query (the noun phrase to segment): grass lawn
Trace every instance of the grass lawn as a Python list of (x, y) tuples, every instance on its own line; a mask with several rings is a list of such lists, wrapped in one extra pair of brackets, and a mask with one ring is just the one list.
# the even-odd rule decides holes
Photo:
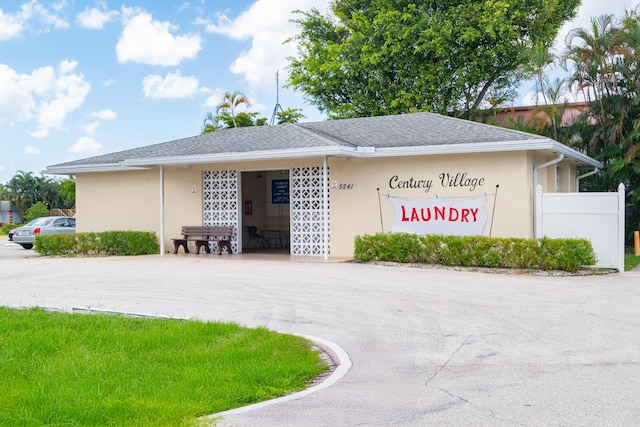
[(16, 310), (0, 307), (0, 426), (196, 426), (198, 417), (276, 397), (305, 388), (310, 381), (328, 368), (309, 342), (299, 337), (276, 333), (265, 328), (247, 329), (235, 324), (176, 320), (135, 318), (112, 315), (85, 315), (49, 312), (39, 309)]
[(625, 271), (629, 271), (636, 267), (636, 266), (640, 265), (640, 256), (635, 256), (633, 247), (629, 248), (627, 248), (627, 250), (625, 254), (624, 265), (625, 263)]

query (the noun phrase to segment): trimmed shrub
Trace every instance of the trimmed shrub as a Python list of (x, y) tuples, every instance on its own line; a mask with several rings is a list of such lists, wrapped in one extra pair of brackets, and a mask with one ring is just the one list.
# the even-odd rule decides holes
[(67, 255), (120, 256), (158, 254), (160, 249), (155, 232), (129, 231), (107, 231), (105, 232), (96, 232), (44, 235), (36, 236), (34, 250), (42, 255)]
[(595, 265), (596, 259), (591, 243), (586, 239), (557, 239), (543, 238), (539, 240), (515, 238), (494, 238), (483, 236), (467, 236), (419, 235), (404, 233), (379, 233), (374, 235), (357, 236), (355, 242), (354, 259), (361, 262), (376, 261), (435, 264), (450, 266), (465, 266), (552, 270), (576, 271), (585, 266)]
[(0, 228), (0, 234), (8, 234), (11, 230), (21, 226), (23, 224), (16, 224), (4, 223)]
[(356, 247), (356, 252), (359, 253), (362, 261), (383, 260), (407, 263), (412, 262), (418, 262), (420, 254), (421, 245), (417, 235), (404, 233), (381, 233), (374, 236), (368, 236), (356, 237), (355, 243)]

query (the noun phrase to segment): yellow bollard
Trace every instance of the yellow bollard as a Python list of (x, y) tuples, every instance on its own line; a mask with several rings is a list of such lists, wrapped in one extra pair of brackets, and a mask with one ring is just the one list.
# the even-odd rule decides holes
[(640, 232), (638, 231), (634, 231), (634, 246), (635, 256), (639, 256), (640, 254)]

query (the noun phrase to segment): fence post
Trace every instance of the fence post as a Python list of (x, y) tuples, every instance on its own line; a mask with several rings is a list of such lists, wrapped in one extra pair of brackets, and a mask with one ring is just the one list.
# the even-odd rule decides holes
[(625, 244), (625, 184), (620, 183), (618, 187), (618, 268), (619, 272), (624, 272)]
[(534, 209), (534, 238), (538, 239), (542, 237), (543, 230), (542, 229), (542, 196), (543, 194), (542, 187), (539, 183), (536, 187)]

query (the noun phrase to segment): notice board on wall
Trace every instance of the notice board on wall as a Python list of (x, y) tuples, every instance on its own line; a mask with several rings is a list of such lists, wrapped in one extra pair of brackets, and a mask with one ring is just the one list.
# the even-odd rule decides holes
[(289, 204), (289, 179), (273, 179), (271, 182), (271, 204)]

